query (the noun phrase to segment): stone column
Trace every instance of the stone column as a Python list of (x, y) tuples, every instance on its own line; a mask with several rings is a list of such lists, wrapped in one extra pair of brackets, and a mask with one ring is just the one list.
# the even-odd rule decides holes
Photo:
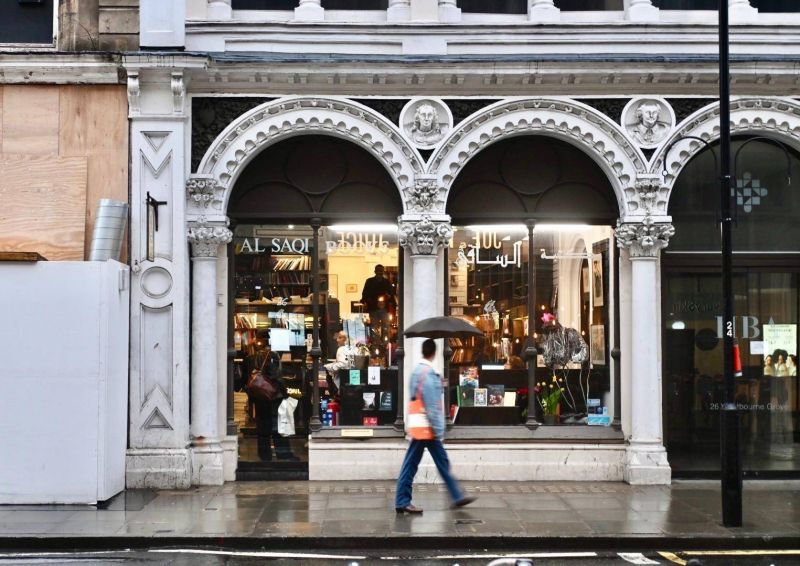
[(659, 19), (659, 10), (657, 7), (653, 6), (651, 0), (626, 0), (625, 5), (625, 19), (634, 22), (657, 22)]
[(387, 22), (402, 22), (409, 21), (411, 17), (411, 7), (410, 0), (389, 0), (387, 11)]
[[(412, 275), (412, 290), (414, 299), (407, 322), (406, 327), (422, 319), (439, 315), (437, 304), (437, 257), (439, 253), (452, 237), (453, 233), (448, 216), (423, 214), (414, 216), (401, 217), (399, 231), (399, 243), (410, 254)], [(406, 356), (410, 353), (411, 363), (405, 366), (411, 370), (420, 359), (419, 344), (405, 347)]]
[(461, 9), (458, 8), (456, 0), (438, 0), (438, 13), (440, 22), (452, 23), (461, 21)]
[(555, 5), (553, 0), (530, 0), (528, 11), (529, 21), (536, 23), (548, 23), (560, 21), (560, 11)]
[(231, 0), (208, 0), (207, 14), (207, 18), (211, 20), (224, 20), (232, 18), (232, 4)]
[(729, 18), (729, 24), (741, 24), (756, 23), (758, 18), (758, 9), (752, 6), (748, 0), (728, 0)]
[(129, 67), (128, 87), (131, 146), (130, 152), (131, 190), (130, 255), (132, 273), (131, 280), (129, 442), (126, 461), (126, 488), (187, 489), (191, 483), (191, 464), (189, 400), (189, 253), (186, 232), (186, 211), (187, 203), (185, 182), (187, 121), (185, 87), (181, 69), (172, 56), (159, 57), (157, 62), (132, 56), (124, 62)]
[(217, 372), (216, 270), (219, 246), (231, 242), (232, 232), (224, 225), (198, 221), (189, 224), (188, 236), (192, 249), (192, 331), (191, 403), (192, 483), (196, 485), (221, 485), (224, 481), (221, 439), (222, 433), (219, 429), (218, 400), (220, 395)]
[(631, 330), (631, 417), (629, 442), (626, 452), (624, 479), (631, 484), (670, 484), (671, 472), (663, 444), (662, 421), (662, 397), (660, 348), (661, 342), (658, 267), (660, 250), (667, 246), (669, 238), (674, 234), (674, 227), (667, 223), (656, 223), (649, 215), (639, 221), (633, 222), (618, 222), (616, 233), (618, 247), (627, 248), (632, 265), (631, 278), (631, 301), (632, 305)]
[(295, 20), (300, 21), (324, 21), (324, 10), (321, 4), (321, 0), (299, 0), (299, 5), (295, 9)]

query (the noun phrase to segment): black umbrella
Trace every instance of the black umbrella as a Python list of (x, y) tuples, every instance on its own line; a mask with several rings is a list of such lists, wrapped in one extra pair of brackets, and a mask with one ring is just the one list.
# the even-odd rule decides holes
[(483, 336), (484, 332), (461, 318), (445, 316), (438, 316), (424, 319), (410, 326), (404, 333), (405, 337), (441, 338), (460, 338), (464, 339), (473, 336)]

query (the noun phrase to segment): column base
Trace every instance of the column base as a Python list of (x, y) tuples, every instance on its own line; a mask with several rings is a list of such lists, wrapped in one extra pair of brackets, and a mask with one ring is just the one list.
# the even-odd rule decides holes
[(320, 21), (324, 21), (324, 8), (318, 5), (303, 4), (294, 9), (295, 21), (306, 21), (311, 22)]
[(551, 23), (560, 21), (560, 10), (554, 6), (540, 7), (530, 7), (528, 18), (531, 23)]
[(632, 485), (669, 485), (671, 481), (671, 469), (668, 462), (666, 451), (662, 444), (639, 444), (633, 443), (626, 448), (623, 475), (624, 481)]
[(654, 22), (658, 22), (660, 17), (660, 10), (656, 6), (644, 4), (646, 5), (637, 5), (628, 8), (625, 15), (626, 21), (647, 23)]
[(450, 5), (445, 5), (438, 8), (439, 21), (443, 23), (456, 23), (462, 21), (462, 14), (461, 9), (456, 6)]
[(188, 489), (191, 484), (191, 458), (189, 449), (165, 448), (137, 448), (126, 450), (126, 488), (131, 489), (149, 488), (158, 489)]
[(232, 8), (230, 2), (215, 1), (217, 2), (209, 2), (207, 9), (207, 17), (211, 20), (228, 20), (232, 19)]
[(238, 465), (238, 436), (229, 436), (224, 437), (221, 441), (221, 443), (223, 454), (223, 475), (224, 481), (236, 481), (236, 472)]
[(729, 7), (729, 24), (752, 24), (757, 23), (759, 10), (745, 2), (740, 4), (735, 4)]
[(401, 5), (399, 6), (390, 6), (387, 10), (387, 22), (391, 23), (396, 22), (406, 22), (410, 21), (411, 17), (410, 5)]
[(191, 450), (192, 471), (191, 475), (192, 485), (207, 486), (218, 485), (222, 485), (224, 481), (223, 450), (219, 440), (213, 439), (194, 440)]

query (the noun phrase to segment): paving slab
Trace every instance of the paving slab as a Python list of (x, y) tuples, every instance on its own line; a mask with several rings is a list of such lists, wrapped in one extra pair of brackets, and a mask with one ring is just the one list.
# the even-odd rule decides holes
[(650, 548), (679, 543), (684, 548), (748, 546), (754, 548), (800, 548), (800, 481), (746, 481), (743, 527), (727, 528), (721, 525), (719, 483), (711, 481), (676, 481), (670, 486), (633, 486), (621, 483), (563, 482), (464, 482), (465, 491), (480, 498), (470, 507), (452, 510), (443, 484), (419, 484), (414, 487), (414, 503), (426, 510), (421, 516), (397, 515), (394, 509), (394, 482), (379, 481), (339, 482), (295, 482), (232, 483), (214, 487), (197, 487), (187, 490), (129, 490), (100, 506), (0, 506), (0, 548), (121, 548), (184, 544), (252, 548), (404, 548), (409, 538), (433, 548), (562, 548), (589, 545), (595, 548), (614, 548), (623, 545)]

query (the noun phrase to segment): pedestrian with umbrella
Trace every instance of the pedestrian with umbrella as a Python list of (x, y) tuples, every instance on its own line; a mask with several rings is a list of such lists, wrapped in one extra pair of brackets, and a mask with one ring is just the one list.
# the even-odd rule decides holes
[(445, 433), (445, 415), (442, 403), (442, 377), (437, 373), (433, 363), (436, 352), (435, 338), (463, 337), (482, 335), (481, 331), (460, 319), (449, 317), (434, 317), (419, 322), (411, 326), (404, 334), (408, 337), (427, 337), (422, 346), (422, 359), (411, 374), (409, 388), (411, 395), (408, 408), (407, 429), (411, 438), (397, 482), (395, 505), (397, 514), (421, 514), (424, 510), (412, 504), (412, 484), (425, 448), (430, 453), (436, 466), (446, 485), (454, 507), (462, 507), (475, 501), (476, 497), (467, 496), (451, 472), (449, 460), (442, 441)]

